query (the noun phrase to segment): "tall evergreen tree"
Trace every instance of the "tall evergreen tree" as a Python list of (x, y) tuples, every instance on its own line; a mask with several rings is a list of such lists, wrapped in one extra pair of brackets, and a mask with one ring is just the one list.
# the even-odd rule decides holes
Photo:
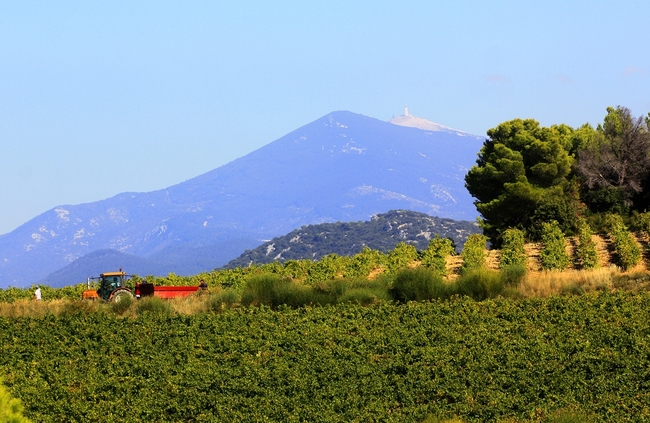
[(468, 173), (465, 178), (467, 190), (476, 198), (475, 204), (482, 217), (481, 223), (485, 234), (490, 237), (493, 244), (499, 245), (502, 232), (509, 228), (516, 228), (526, 231), (530, 238), (540, 238), (542, 221), (557, 220), (565, 232), (572, 232), (575, 220), (576, 189), (570, 178), (573, 161), (572, 151), (575, 143), (575, 131), (567, 125), (554, 125), (549, 128), (540, 126), (537, 121), (530, 119), (516, 119), (501, 124), (487, 132), (488, 137), (479, 153), (477, 163)]

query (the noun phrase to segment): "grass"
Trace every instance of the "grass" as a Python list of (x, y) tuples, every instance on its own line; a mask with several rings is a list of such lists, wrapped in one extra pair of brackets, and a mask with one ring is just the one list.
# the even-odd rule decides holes
[(618, 268), (601, 268), (589, 270), (554, 271), (533, 272), (526, 274), (518, 288), (519, 293), (524, 297), (545, 297), (570, 293), (586, 292), (613, 288), (612, 277), (619, 273)]
[(276, 308), (281, 306), (300, 307), (308, 305), (332, 305), (340, 303), (352, 303), (369, 305), (384, 301), (406, 302), (411, 301), (444, 300), (456, 295), (468, 296), (478, 301), (499, 296), (514, 299), (537, 297), (541, 298), (557, 295), (581, 295), (589, 292), (606, 290), (636, 292), (650, 290), (650, 272), (645, 270), (622, 272), (615, 266), (584, 270), (528, 272), (521, 266), (510, 266), (500, 271), (488, 269), (475, 269), (453, 279), (446, 279), (430, 269), (422, 267), (408, 268), (393, 275), (381, 275), (372, 279), (366, 278), (338, 278), (314, 284), (308, 284), (273, 275), (259, 275), (241, 289), (212, 287), (210, 292), (167, 300), (154, 297), (116, 303), (62, 299), (37, 301), (24, 299), (8, 303), (0, 303), (0, 318), (35, 317), (71, 315), (95, 312), (103, 312), (127, 318), (132, 318), (144, 313), (191, 315), (208, 312), (219, 313), (236, 307), (264, 305)]

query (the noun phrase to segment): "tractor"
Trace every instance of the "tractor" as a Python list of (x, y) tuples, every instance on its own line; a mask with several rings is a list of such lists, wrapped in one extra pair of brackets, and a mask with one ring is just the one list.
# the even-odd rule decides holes
[[(134, 294), (124, 283), (132, 277), (119, 269), (119, 272), (107, 272), (103, 273), (98, 277), (92, 277), (87, 279), (88, 289), (84, 290), (82, 294), (82, 299), (101, 299), (105, 301), (115, 302), (119, 302), (126, 298), (133, 298)], [(155, 286), (150, 283), (136, 283), (134, 292), (137, 299), (148, 296), (153, 296), (166, 299), (188, 296), (200, 290), (206, 290), (208, 286)], [(100, 285), (98, 290), (90, 289), (90, 280), (100, 280)]]
[[(125, 282), (132, 276), (128, 275), (120, 269), (118, 272), (107, 272), (103, 273), (98, 277), (89, 277), (87, 280), (88, 289), (83, 291), (82, 296), (83, 299), (101, 299), (106, 301), (119, 302), (126, 298), (133, 298), (133, 295), (130, 289), (125, 286)], [(99, 280), (100, 284), (99, 289), (96, 290), (90, 289), (90, 284), (91, 280)]]

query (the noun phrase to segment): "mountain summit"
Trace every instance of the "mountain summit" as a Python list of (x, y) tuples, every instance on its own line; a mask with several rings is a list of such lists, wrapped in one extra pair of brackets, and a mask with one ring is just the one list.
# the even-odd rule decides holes
[[(474, 220), (477, 215), (472, 198), (464, 187), (464, 175), (473, 164), (483, 141), (481, 137), (445, 131), (433, 131), (401, 126), (345, 111), (338, 111), (324, 116), (245, 156), (197, 177), (167, 188), (147, 193), (123, 193), (111, 198), (87, 204), (58, 206), (34, 218), (10, 233), (0, 236), (0, 286), (28, 286), (85, 255), (98, 250), (109, 249), (173, 265), (177, 274), (197, 273), (197, 251), (223, 250), (227, 243), (251, 244), (242, 240), (254, 240), (257, 244), (305, 225), (329, 222), (366, 220), (376, 214), (398, 209), (406, 209), (457, 220)], [(209, 263), (201, 262), (202, 271), (218, 267), (242, 253), (243, 249)], [(124, 269), (136, 274), (138, 269)]]
[(391, 119), (390, 123), (397, 125), (416, 128), (429, 131), (439, 131), (453, 133), (462, 136), (473, 136), (471, 134), (441, 125), (422, 118), (413, 116), (409, 114), (408, 105), (405, 109), (405, 114), (401, 116)]

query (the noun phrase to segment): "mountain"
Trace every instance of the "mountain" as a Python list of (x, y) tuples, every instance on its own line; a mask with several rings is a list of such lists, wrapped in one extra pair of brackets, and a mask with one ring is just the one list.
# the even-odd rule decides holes
[(428, 131), (438, 131), (456, 134), (460, 136), (471, 136), (471, 134), (438, 124), (422, 118), (416, 117), (410, 114), (406, 106), (404, 115), (391, 119), (390, 122), (396, 125), (421, 129)]
[[(474, 220), (477, 215), (472, 199), (464, 186), (464, 174), (473, 165), (484, 138), (459, 132), (427, 130), (402, 126), (345, 111), (331, 113), (284, 136), (247, 155), (206, 173), (168, 188), (146, 193), (122, 193), (111, 198), (91, 203), (56, 207), (32, 219), (15, 230), (0, 237), (0, 286), (28, 286), (93, 251), (110, 249), (148, 259), (178, 248), (216, 248), (223, 243), (250, 240), (260, 243), (304, 225), (329, 222), (365, 220), (376, 214), (395, 209), (407, 209), (458, 220)], [(194, 266), (184, 267), (185, 262), (194, 258), (190, 255), (172, 258), (181, 275), (196, 271)], [(222, 266), (244, 250), (221, 261), (213, 260), (204, 270)]]
[(183, 245), (168, 247), (163, 251), (146, 258), (109, 249), (103, 249), (92, 252), (83, 256), (64, 267), (39, 280), (37, 283), (53, 287), (62, 287), (85, 282), (88, 276), (98, 276), (101, 272), (112, 271), (117, 271), (120, 267), (130, 274), (136, 274), (141, 276), (152, 275), (165, 275), (172, 273), (183, 275), (197, 274), (215, 268), (215, 263), (225, 263), (233, 257), (248, 249), (257, 247), (261, 241), (251, 240), (232, 240), (216, 244), (198, 247)]
[(225, 268), (246, 267), (252, 264), (262, 264), (274, 261), (298, 260), (303, 259), (317, 260), (331, 253), (343, 256), (350, 256), (359, 253), (365, 246), (385, 253), (393, 249), (400, 241), (413, 245), (419, 250), (426, 249), (430, 240), (436, 236), (451, 238), (455, 242), (457, 253), (461, 251), (467, 237), (471, 234), (482, 233), (476, 222), (458, 221), (430, 216), (423, 213), (404, 210), (397, 210), (375, 215), (368, 221), (327, 223), (304, 226), (280, 237), (275, 238), (252, 250), (247, 251), (239, 257), (226, 264)]

